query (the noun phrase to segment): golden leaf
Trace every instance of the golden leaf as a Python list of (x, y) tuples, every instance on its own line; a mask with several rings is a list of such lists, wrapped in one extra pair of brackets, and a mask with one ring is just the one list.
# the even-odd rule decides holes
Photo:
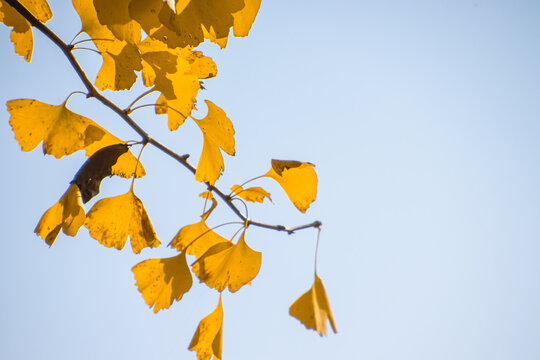
[(179, 301), (182, 297), (192, 287), (192, 278), (191, 273), (187, 264), (186, 253), (174, 257), (162, 259), (148, 259), (134, 266), (132, 270), (134, 274), (138, 288), (149, 307), (154, 309), (154, 313), (158, 312), (162, 309), (166, 309), (170, 307), (174, 300)]
[(294, 161), (272, 160), (272, 167), (268, 173), (263, 176), (270, 177), (278, 182), (287, 194), (289, 198), (298, 209), (303, 213), (307, 210), (312, 202), (316, 200), (318, 179), (313, 164), (304, 162)]
[(208, 115), (202, 120), (194, 119), (203, 133), (204, 139), (203, 149), (195, 175), (196, 180), (202, 182), (209, 182), (212, 186), (220, 176), (224, 166), (223, 158), (220, 149), (221, 148), (228, 154), (232, 156), (235, 154), (235, 147), (234, 130), (232, 122), (229, 120), (224, 111), (208, 100), (205, 101), (208, 107)]
[(126, 242), (129, 235), (131, 241), (131, 245), (134, 253), (140, 253), (143, 248), (148, 247), (157, 247), (161, 244), (158, 239), (142, 202), (134, 193), (132, 188), (125, 194), (110, 198), (102, 199), (96, 203), (87, 215), (85, 225), (88, 229), (91, 236), (107, 247), (114, 247), (120, 250), (124, 248)]
[(94, 5), (93, 0), (73, 0), (73, 4), (81, 19), (83, 31), (87, 33), (94, 41), (95, 45), (103, 57), (104, 61), (96, 79), (96, 86), (102, 91), (107, 89), (116, 90), (130, 89), (137, 79), (136, 71), (142, 70), (142, 61), (138, 50), (135, 44), (120, 40), (112, 33), (107, 26), (101, 24), (98, 18)]
[(138, 43), (141, 39), (141, 28), (140, 24), (131, 18), (128, 6), (131, 0), (117, 0), (113, 1), (107, 0), (94, 0), (95, 10), (100, 23), (107, 26), (110, 31), (120, 40), (124, 40), (131, 43)]
[[(51, 105), (30, 99), (9, 100), (7, 106), (11, 116), (10, 123), (23, 152), (33, 151), (42, 141), (44, 153), (60, 158), (80, 150), (85, 150), (87, 156), (91, 156), (103, 147), (124, 142), (110, 133), (92, 120), (72, 112), (66, 107), (66, 103), (59, 105)], [(132, 176), (137, 160), (129, 150), (119, 158), (112, 170), (113, 174), (128, 178)], [(144, 167), (140, 164), (137, 168), (137, 178), (145, 175)]]
[(81, 195), (76, 184), (72, 184), (56, 204), (46, 211), (40, 220), (34, 232), (45, 240), (48, 245), (52, 246), (60, 231), (62, 229), (65, 234), (71, 236), (76, 236), (80, 227), (82, 226), (85, 220), (85, 212), (81, 200)]
[(234, 21), (233, 29), (235, 37), (244, 37), (248, 36), (249, 32), (258, 13), (262, 0), (245, 0), (245, 4), (244, 8), (237, 12), (233, 13)]
[(189, 349), (197, 352), (197, 356), (198, 360), (209, 360), (213, 355), (214, 360), (218, 360), (222, 358), (223, 336), (222, 330), (223, 320), (223, 309), (220, 295), (219, 304), (215, 310), (201, 321), (194, 335), (190, 344)]
[(143, 78), (146, 86), (155, 85), (156, 90), (162, 93), (157, 103), (156, 113), (161, 114), (168, 114), (169, 129), (173, 131), (178, 129), (195, 108), (196, 98), (201, 86), (200, 79), (207, 79), (217, 75), (217, 66), (211, 58), (203, 56), (201, 52), (184, 49), (172, 51), (161, 49), (165, 45), (156, 40), (146, 39), (139, 47), (142, 53), (143, 61)]
[(259, 272), (262, 260), (262, 253), (252, 250), (246, 243), (243, 232), (237, 244), (234, 245), (230, 242), (217, 244), (212, 247), (201, 256), (193, 265), (193, 270), (200, 280), (211, 287), (221, 291), (228, 287), (230, 292), (234, 292), (238, 290), (243, 286), (250, 283), (256, 276)]
[[(0, 0), (0, 22), (3, 22), (5, 25), (13, 28), (11, 35), (11, 40), (14, 44), (16, 53), (24, 57), (27, 62), (31, 61), (33, 50), (33, 34), (31, 26), (29, 22), (4, 0)], [(46, 0), (20, 0), (20, 3), (36, 17), (40, 21), (45, 23), (52, 18), (53, 14)]]
[(239, 185), (234, 185), (231, 189), (237, 196), (247, 201), (263, 203), (264, 199), (267, 198), (272, 201), (270, 195), (267, 191), (260, 187), (252, 187), (245, 189)]
[(329, 321), (334, 333), (337, 333), (337, 328), (323, 283), (319, 277), (316, 274), (314, 284), (310, 290), (304, 294), (293, 303), (290, 308), (290, 315), (291, 315), (299, 320), (308, 328), (316, 330), (320, 336), (327, 335), (327, 321)]
[[(207, 197), (213, 201), (212, 207), (202, 215), (202, 219), (200, 222), (182, 227), (170, 244), (170, 246), (180, 251), (182, 251), (199, 258), (211, 247), (219, 243), (230, 243), (230, 241), (224, 238), (212, 230), (207, 226), (206, 221), (217, 205), (217, 202), (210, 193), (208, 193), (211, 197)], [(204, 193), (200, 195), (208, 195)]]

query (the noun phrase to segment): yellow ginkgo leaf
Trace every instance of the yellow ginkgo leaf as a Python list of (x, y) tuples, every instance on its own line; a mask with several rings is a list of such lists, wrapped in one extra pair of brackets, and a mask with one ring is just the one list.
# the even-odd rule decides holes
[(201, 321), (193, 337), (189, 347), (189, 350), (196, 351), (198, 360), (209, 360), (213, 357), (214, 360), (220, 360), (222, 356), (223, 334), (222, 330), (223, 322), (223, 308), (220, 294), (219, 304), (215, 310)]
[(116, 90), (123, 90), (130, 89), (137, 79), (136, 71), (142, 70), (141, 56), (135, 44), (127, 43), (121, 48), (111, 49), (101, 53), (104, 60), (103, 64), (97, 76), (95, 84), (102, 91), (107, 89)]
[(211, 208), (202, 215), (202, 219), (200, 222), (183, 227), (176, 235), (170, 244), (170, 246), (180, 251), (182, 251), (199, 258), (210, 248), (219, 243), (230, 243), (230, 241), (224, 238), (212, 230), (207, 226), (206, 221), (217, 205), (217, 201), (212, 197), (213, 204)]
[(203, 133), (204, 139), (203, 150), (197, 168), (195, 176), (196, 180), (202, 182), (207, 182), (213, 185), (217, 179), (221, 176), (221, 172), (225, 169), (222, 155), (220, 149), (222, 149), (228, 154), (232, 156), (235, 154), (235, 147), (234, 130), (232, 122), (229, 120), (224, 111), (208, 100), (205, 101), (208, 107), (208, 113), (206, 117), (200, 120), (194, 119)]
[(211, 287), (221, 291), (228, 287), (230, 292), (235, 292), (243, 286), (250, 283), (256, 276), (259, 272), (262, 261), (262, 253), (255, 251), (249, 247), (245, 241), (245, 231), (241, 236), (237, 244), (233, 245), (230, 242), (226, 243), (219, 243), (212, 247), (193, 264), (193, 270), (198, 277), (200, 281), (205, 283)]
[[(216, 76), (217, 72), (217, 66), (211, 58), (203, 56), (201, 52), (184, 49), (175, 52), (175, 66), (173, 72), (163, 71), (166, 70), (165, 66), (158, 67), (156, 52), (145, 52), (143, 47), (143, 59), (148, 59), (151, 69), (155, 75), (155, 88), (162, 93), (157, 103), (160, 108), (156, 110), (158, 114), (168, 114), (169, 125), (169, 129), (173, 131), (178, 129), (195, 108), (196, 98), (201, 86), (200, 80)], [(147, 78), (150, 79), (153, 73), (147, 69)], [(162, 52), (158, 52), (162, 62), (165, 57)], [(152, 66), (151, 60), (155, 60)], [(159, 43), (157, 40), (152, 43)]]
[(174, 300), (179, 301), (182, 297), (192, 287), (192, 276), (188, 266), (185, 252), (175, 257), (160, 259), (148, 259), (134, 266), (132, 270), (134, 274), (138, 288), (146, 302), (149, 306), (154, 308), (154, 313), (158, 312), (162, 309), (166, 309), (170, 307)]
[(316, 199), (318, 182), (317, 175), (314, 169), (315, 165), (308, 163), (296, 161), (272, 160), (272, 168), (265, 176), (270, 177), (278, 182), (287, 194), (292, 203), (304, 214), (312, 202)]
[(140, 54), (136, 45), (130, 42), (119, 40), (111, 31), (108, 27), (100, 23), (96, 11), (93, 0), (73, 0), (73, 4), (81, 19), (83, 31), (87, 33), (94, 41), (94, 43), (103, 57), (104, 61), (96, 79), (96, 86), (102, 91), (107, 89), (116, 90), (130, 89), (137, 79), (135, 72), (142, 70), (142, 62)]
[(329, 321), (334, 333), (337, 333), (337, 328), (323, 283), (319, 277), (315, 274), (315, 280), (314, 284), (310, 290), (304, 294), (293, 303), (290, 308), (290, 314), (299, 320), (308, 328), (316, 330), (320, 336), (327, 335), (327, 321)]
[(132, 19), (129, 12), (129, 4), (132, 0), (117, 0), (113, 1), (107, 0), (93, 0), (95, 8), (100, 23), (107, 26), (110, 31), (114, 34), (117, 39), (133, 43), (138, 43), (141, 39), (141, 28), (140, 24)]
[[(23, 151), (33, 151), (42, 141), (44, 153), (60, 158), (80, 150), (85, 150), (88, 157), (104, 147), (124, 142), (110, 133), (92, 120), (72, 112), (66, 107), (66, 103), (59, 105), (52, 105), (30, 99), (16, 99), (7, 102), (8, 110), (11, 114), (10, 124)], [(112, 170), (112, 174), (128, 178), (132, 176), (138, 160), (129, 150), (119, 158)], [(144, 167), (140, 164), (137, 168), (137, 178), (145, 175)]]
[(96, 142), (100, 141), (105, 136), (106, 131), (93, 121), (87, 118), (72, 112), (66, 107), (66, 103), (59, 105), (51, 105), (30, 99), (9, 100), (7, 106), (11, 116), (10, 123), (15, 134), (15, 138), (19, 143), (23, 151), (30, 151), (34, 149), (43, 141), (43, 151), (58, 158), (86, 148)]
[(195, 46), (204, 41), (204, 33), (203, 29), (212, 29), (214, 38), (219, 39), (227, 37), (230, 29), (234, 23), (233, 13), (237, 12), (243, 9), (245, 5), (243, 0), (224, 0), (217, 2), (211, 2), (204, 0), (191, 0), (181, 12), (177, 6), (177, 11), (176, 15), (168, 6), (163, 6), (159, 14), (159, 18), (164, 26), (178, 34), (179, 38), (167, 39), (167, 43), (173, 47)]
[(260, 187), (252, 187), (245, 189), (239, 185), (234, 185), (230, 190), (235, 193), (235, 195), (247, 201), (263, 203), (264, 199), (267, 198), (272, 201), (270, 194), (267, 191)]
[[(3, 22), (5, 25), (13, 28), (11, 35), (11, 39), (15, 46), (16, 53), (24, 57), (26, 61), (30, 62), (32, 57), (33, 49), (33, 34), (31, 26), (29, 22), (4, 0), (0, 0), (0, 22)], [(52, 18), (53, 14), (46, 0), (20, 0), (20, 3), (36, 17), (40, 21), (45, 23)]]
[(249, 32), (258, 13), (262, 0), (245, 0), (245, 4), (244, 8), (237, 12), (233, 13), (234, 21), (233, 29), (235, 37), (244, 37), (248, 36)]
[(75, 236), (85, 220), (85, 212), (82, 204), (80, 191), (76, 184), (72, 184), (56, 204), (45, 212), (34, 231), (37, 235), (43, 238), (49, 246), (52, 246), (62, 228), (64, 233), (70, 236)]
[(107, 247), (114, 247), (120, 250), (124, 248), (126, 242), (129, 235), (131, 241), (131, 245), (134, 253), (140, 253), (143, 248), (148, 247), (157, 247), (161, 244), (158, 239), (142, 202), (134, 193), (132, 188), (125, 194), (110, 198), (102, 199), (96, 203), (87, 215), (85, 225), (88, 229), (91, 236)]

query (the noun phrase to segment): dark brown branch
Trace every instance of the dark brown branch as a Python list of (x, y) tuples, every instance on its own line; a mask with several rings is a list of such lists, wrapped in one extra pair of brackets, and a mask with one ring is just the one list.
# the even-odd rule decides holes
[[(136, 132), (142, 137), (142, 143), (149, 143), (179, 162), (191, 172), (195, 175), (196, 169), (187, 160), (189, 155), (180, 155), (153, 138), (145, 131), (129, 116), (127, 112), (119, 107), (99, 92), (88, 78), (86, 74), (72, 53), (73, 45), (68, 45), (61, 39), (48, 27), (42, 23), (32, 14), (17, 0), (4, 0), (10, 5), (18, 11), (33, 26), (39, 30), (60, 48), (74, 69), (88, 91), (88, 97), (93, 97), (115, 112)], [(206, 182), (208, 189), (218, 195), (229, 207), (244, 223), (247, 221), (248, 225), (271, 229), (278, 231), (283, 231), (291, 234), (299, 230), (309, 228), (320, 228), (322, 224), (319, 220), (312, 223), (294, 227), (286, 227), (282, 225), (275, 225), (267, 224), (247, 219), (232, 202), (232, 198), (224, 193), (218, 188)]]

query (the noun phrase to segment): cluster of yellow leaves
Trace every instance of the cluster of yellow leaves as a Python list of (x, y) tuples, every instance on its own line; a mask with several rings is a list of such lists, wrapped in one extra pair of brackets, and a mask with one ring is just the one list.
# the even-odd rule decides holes
[[(13, 28), (11, 35), (11, 40), (14, 44), (16, 53), (24, 57), (27, 62), (31, 61), (33, 50), (33, 34), (30, 23), (4, 0), (0, 0), (0, 22), (3, 22), (5, 25)], [(45, 23), (52, 18), (53, 14), (46, 0), (20, 0), (20, 3), (36, 17), (40, 21)]]
[[(94, 83), (101, 91), (131, 89), (141, 71), (143, 84), (160, 94), (154, 106), (157, 114), (167, 115), (169, 129), (175, 132), (190, 116), (203, 132), (203, 148), (195, 174), (195, 179), (213, 186), (225, 169), (222, 152), (235, 156), (234, 126), (224, 111), (207, 99), (208, 113), (202, 120), (191, 117), (204, 79), (215, 77), (218, 71), (214, 60), (193, 49), (207, 39), (225, 48), (231, 28), (236, 37), (247, 36), (258, 12), (262, 0), (225, 0), (219, 1), (197, 0), (71, 0), (81, 19), (82, 32), (86, 32), (103, 58), (103, 63)], [(128, 149), (128, 145), (92, 120), (73, 112), (67, 108), (67, 101), (60, 105), (52, 105), (28, 98), (8, 101), (8, 110), (11, 114), (10, 124), (23, 151), (31, 151), (43, 142), (43, 152), (60, 158), (83, 149), (89, 157), (58, 202), (45, 212), (34, 231), (51, 246), (61, 230), (73, 237), (84, 224), (91, 236), (107, 247), (123, 249), (129, 236), (133, 252), (140, 253), (145, 247), (156, 247), (161, 245), (142, 202), (134, 193), (133, 182), (128, 193), (99, 200), (86, 215), (83, 204), (99, 193), (100, 182), (107, 176), (118, 175), (127, 178), (145, 176), (144, 168)], [(221, 236), (205, 223), (218, 204), (210, 191), (200, 195), (213, 202), (211, 208), (203, 214), (199, 222), (182, 227), (169, 245), (181, 252), (178, 256), (162, 259), (148, 259), (133, 267), (136, 284), (145, 301), (156, 313), (182, 298), (192, 285), (192, 271), (200, 281), (220, 292), (219, 304), (215, 310), (200, 322), (189, 348), (196, 351), (199, 360), (222, 359), (223, 313), (221, 294), (225, 289), (235, 292), (256, 278), (262, 263), (262, 253), (251, 249), (244, 238), (248, 223), (244, 224), (243, 232), (236, 243)], [(316, 198), (318, 182), (313, 163), (273, 160), (270, 170), (260, 177), (270, 177), (279, 183), (295, 206), (304, 213)], [(321, 335), (326, 334), (328, 320), (335, 333), (337, 329), (322, 281), (316, 274), (314, 285), (291, 306), (290, 314)], [(33, 46), (31, 24), (4, 0), (0, 0), (0, 21), (13, 28), (11, 36), (16, 52), (30, 62)], [(231, 194), (246, 201), (262, 203), (272, 197), (264, 188), (233, 185)], [(46, 22), (53, 17), (46, 0), (19, 0), (40, 22)], [(196, 260), (189, 267), (186, 255), (194, 256)]]

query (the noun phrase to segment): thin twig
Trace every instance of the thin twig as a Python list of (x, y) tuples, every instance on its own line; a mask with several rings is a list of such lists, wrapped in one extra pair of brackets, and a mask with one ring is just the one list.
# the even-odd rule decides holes
[(85, 50), (94, 52), (100, 55), (101, 55), (101, 52), (97, 50), (91, 48), (81, 47), (75, 47), (71, 50)]
[[(67, 44), (61, 39), (48, 27), (42, 23), (17, 0), (4, 0), (10, 5), (19, 12), (22, 16), (60, 48), (70, 63), (88, 91), (88, 97), (94, 97), (104, 105), (112, 110), (121, 118), (136, 132), (142, 137), (142, 143), (149, 143), (155, 147), (179, 162), (192, 173), (195, 174), (196, 168), (188, 162), (189, 154), (183, 155), (178, 154), (153, 138), (144, 130), (122, 109), (98, 91), (94, 86), (76, 59), (72, 52), (73, 46)], [(322, 226), (320, 221), (294, 227), (286, 227), (282, 225), (277, 225), (267, 224), (251, 220), (245, 217), (240, 211), (232, 202), (231, 197), (225, 194), (218, 188), (206, 182), (208, 189), (218, 195), (239, 218), (249, 226), (254, 226), (271, 229), (278, 231), (283, 231), (291, 234), (299, 230), (313, 227), (316, 228)]]

